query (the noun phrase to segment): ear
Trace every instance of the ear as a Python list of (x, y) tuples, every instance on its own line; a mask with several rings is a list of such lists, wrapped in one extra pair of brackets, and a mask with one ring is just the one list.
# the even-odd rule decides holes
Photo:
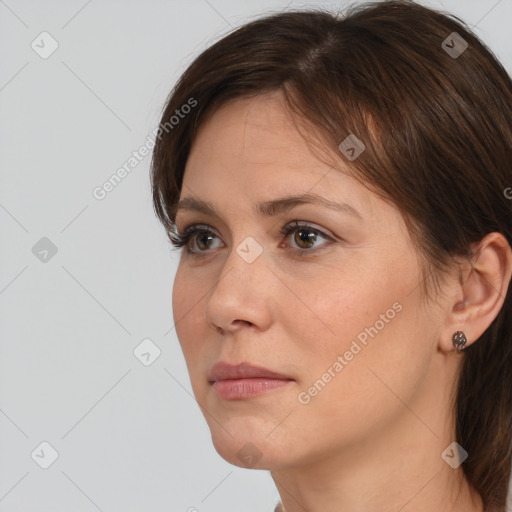
[(505, 237), (501, 233), (493, 232), (485, 236), (480, 242), (471, 245), (473, 256), (460, 263), (460, 279), (448, 304), (450, 308), (445, 324), (442, 330), (440, 344), (443, 351), (448, 352), (454, 350), (452, 338), (455, 331), (462, 331), (467, 339), (466, 348), (477, 340), (485, 331), (497, 316), (503, 305), (511, 279), (512, 271), (512, 250)]

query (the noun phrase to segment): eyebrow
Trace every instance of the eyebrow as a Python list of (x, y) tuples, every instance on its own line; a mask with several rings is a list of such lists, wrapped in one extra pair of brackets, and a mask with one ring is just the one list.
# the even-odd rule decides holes
[[(314, 194), (306, 193), (306, 194), (295, 196), (289, 196), (260, 203), (256, 207), (256, 213), (269, 217), (276, 216), (287, 212), (300, 205), (310, 204), (318, 206), (338, 212), (349, 214), (362, 220), (362, 215), (353, 207), (346, 203), (340, 203), (331, 201), (321, 196)], [(175, 215), (179, 210), (196, 211), (204, 214), (210, 216), (218, 217), (214, 207), (208, 202), (191, 197), (187, 197), (180, 200), (175, 209)]]

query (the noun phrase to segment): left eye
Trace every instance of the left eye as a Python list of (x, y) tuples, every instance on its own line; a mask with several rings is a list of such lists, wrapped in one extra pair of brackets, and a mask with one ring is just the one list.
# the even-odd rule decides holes
[(324, 245), (322, 243), (320, 247), (313, 247), (319, 237), (329, 240), (329, 237), (319, 230), (307, 224), (302, 224), (295, 221), (295, 222), (284, 227), (280, 232), (287, 237), (293, 233), (295, 233), (293, 240), (297, 245), (298, 247), (291, 249), (298, 249), (298, 251), (311, 252), (315, 251)]

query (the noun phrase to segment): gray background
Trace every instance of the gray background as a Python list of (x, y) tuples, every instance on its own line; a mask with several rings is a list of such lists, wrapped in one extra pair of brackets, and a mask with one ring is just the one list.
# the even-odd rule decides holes
[[(145, 157), (102, 201), (92, 194), (141, 146), (156, 127), (165, 98), (181, 72), (199, 51), (232, 28), (268, 10), (309, 6), (343, 7), (344, 2), (316, 2), (208, 0), (147, 1), (95, 0), (52, 1), (0, 0), (0, 33), (2, 53), (0, 64), (0, 224), (2, 245), (0, 271), (0, 440), (0, 511), (106, 512), (155, 511), (272, 511), (278, 496), (268, 472), (242, 469), (228, 464), (215, 452), (205, 420), (193, 398), (184, 360), (173, 328), (171, 294), (177, 260), (152, 212), (149, 184), (149, 156)], [(512, 0), (449, 0), (424, 3), (447, 9), (467, 21), (492, 48), (510, 72), (512, 65), (510, 30)], [(151, 364), (144, 366), (133, 351), (147, 337), (162, 351), (157, 359), (153, 347), (145, 357)], [(33, 40), (41, 52), (52, 49), (46, 30), (60, 46), (45, 59), (31, 47)], [(51, 451), (42, 442), (50, 443), (59, 456), (46, 470), (39, 465), (51, 463)], [(48, 243), (48, 238), (58, 251), (44, 253)]]

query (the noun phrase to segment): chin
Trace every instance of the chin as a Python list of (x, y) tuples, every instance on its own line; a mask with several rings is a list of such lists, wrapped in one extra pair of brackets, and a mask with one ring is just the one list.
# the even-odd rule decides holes
[[(212, 442), (218, 454), (229, 463), (242, 468), (249, 469), (270, 470), (277, 466), (281, 466), (285, 461), (281, 460), (284, 455), (279, 453), (278, 448), (266, 439), (265, 435), (257, 436), (250, 436), (246, 428), (244, 434), (236, 434), (232, 432), (233, 438), (218, 425), (212, 431)], [(260, 432), (264, 432), (263, 428)]]

